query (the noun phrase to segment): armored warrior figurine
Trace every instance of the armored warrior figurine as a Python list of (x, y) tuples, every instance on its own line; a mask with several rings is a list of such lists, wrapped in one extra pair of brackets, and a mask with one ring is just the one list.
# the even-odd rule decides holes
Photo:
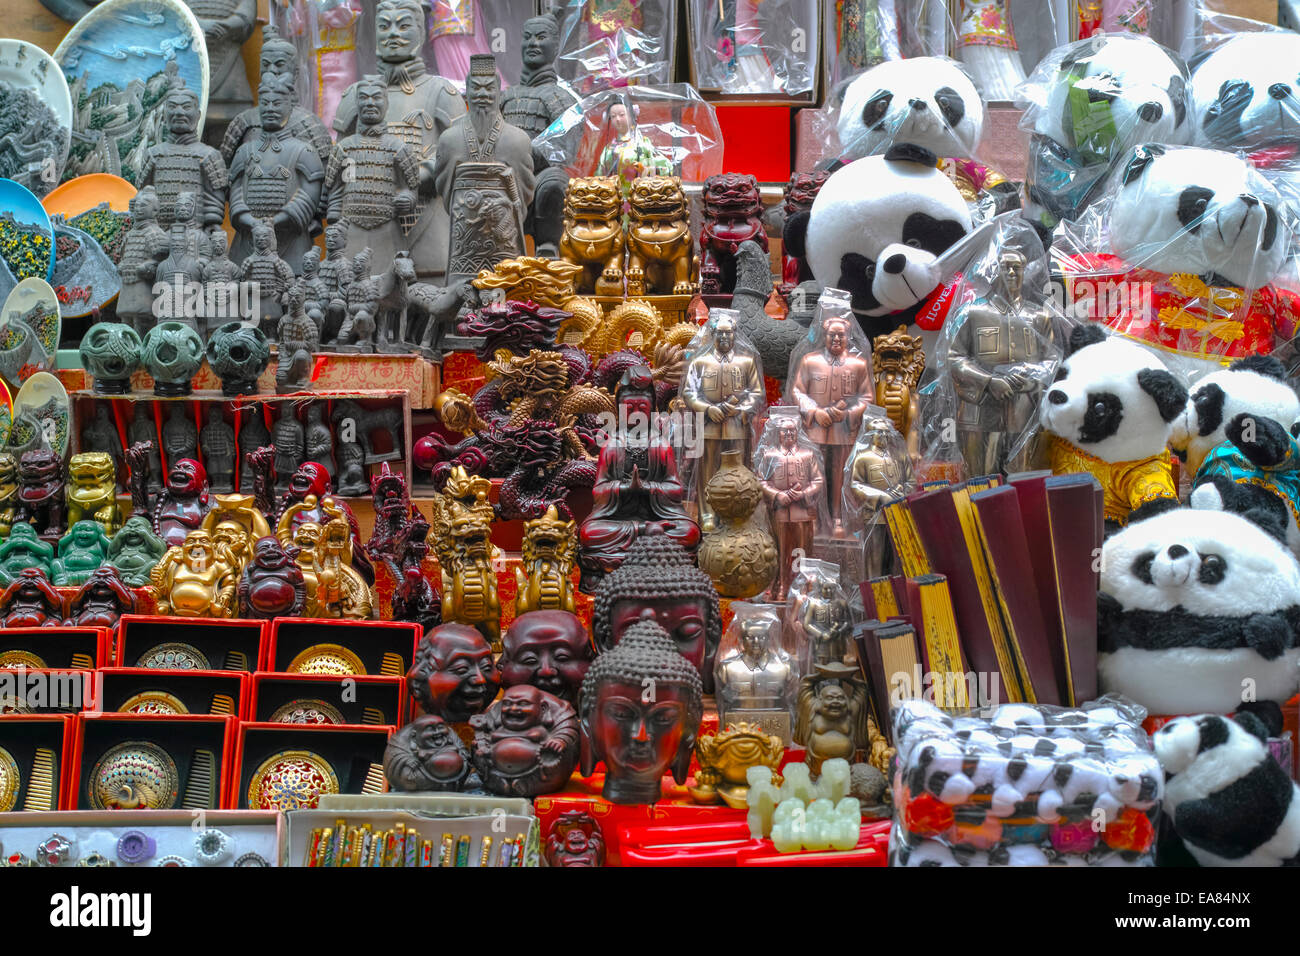
[(368, 247), (362, 249), (352, 261), (346, 296), (346, 317), (338, 333), (338, 350), (348, 352), (373, 352), (375, 348), (376, 316), (379, 310), (380, 292), (378, 283), (370, 271), (371, 251)]
[(333, 441), (329, 425), (323, 421), (323, 405), (319, 402), (308, 404), (305, 438), (306, 461), (315, 462), (324, 467), (333, 482), (336, 472), (336, 466), (333, 451)]
[(470, 112), (455, 121), (439, 138), (434, 173), (435, 188), (451, 220), (447, 273), (448, 281), (473, 278), (481, 271), (525, 253), (525, 214), (533, 200), (535, 185), (532, 144), (528, 134), (508, 124), (500, 112), (501, 84), (493, 55), (472, 55), (466, 91)]
[(321, 275), (321, 257), (319, 248), (313, 245), (302, 257), (299, 279), (304, 291), (304, 309), (315, 325), (319, 334), (323, 330), (325, 310), (329, 297), (326, 285)]
[[(298, 61), (296, 48), (292, 42), (281, 37), (273, 25), (263, 27), (263, 40), (259, 56), (259, 86), (268, 76), (286, 77), (290, 84), (290, 100), (296, 103), (296, 92), (292, 86), (297, 74)], [(294, 105), (283, 130), (291, 137), (309, 143), (315, 151), (323, 169), (328, 160), (333, 141), (324, 123), (310, 110)], [(233, 119), (227, 127), (220, 149), (224, 161), (229, 165), (241, 145), (255, 140), (260, 136), (262, 119), (258, 108), (250, 106)]]
[(228, 123), (242, 110), (251, 105), (252, 97), (243, 63), (242, 46), (252, 35), (257, 19), (257, 0), (183, 0), (197, 18), (203, 32), (210, 66), (210, 92), (207, 110), (207, 132), (209, 140), (218, 142)]
[(325, 229), (325, 258), (320, 267), (320, 277), (324, 287), (324, 295), (320, 298), (321, 324), (321, 344), (334, 343), (345, 320), (347, 312), (346, 297), (353, 273), (351, 260), (345, 255), (348, 235), (343, 224), (332, 222)]
[(346, 223), (348, 255), (368, 247), (382, 267), (407, 246), (400, 220), (415, 211), (420, 178), (417, 154), (401, 140), (387, 131), (388, 90), (379, 76), (366, 76), (354, 87), (357, 110), (357, 133), (341, 138), (332, 151), (324, 179), (328, 197), (328, 219), (332, 224), (342, 218)]
[(235, 434), (233, 428), (226, 423), (220, 407), (212, 404), (208, 409), (208, 421), (198, 435), (202, 450), (203, 462), (213, 491), (220, 493), (232, 492), (235, 460)]
[(304, 254), (312, 245), (312, 227), (317, 221), (322, 195), (324, 168), (313, 145), (292, 137), (286, 127), (293, 104), (293, 78), (271, 75), (263, 78), (258, 93), (262, 132), (259, 137), (239, 147), (230, 165), (230, 218), (237, 231), (231, 258), (241, 263), (253, 249), (252, 230), (259, 220), (270, 222), (275, 230), (277, 252), (293, 268), (298, 268)]
[(796, 550), (811, 554), (816, 526), (818, 506), (825, 478), (817, 452), (799, 443), (799, 420), (793, 417), (785, 417), (777, 423), (778, 445), (765, 449), (756, 467), (778, 544), (778, 576), (769, 596), (772, 602), (784, 602), (793, 575), (792, 557)]
[(266, 221), (260, 221), (252, 227), (253, 251), (241, 262), (240, 281), (256, 283), (259, 299), (257, 313), (261, 318), (265, 331), (276, 329), (276, 322), (282, 314), (282, 297), (293, 283), (295, 278), (291, 268), (277, 253), (275, 229)]
[(276, 377), (277, 392), (283, 394), (310, 389), (314, 355), (319, 349), (320, 345), (317, 327), (304, 310), (305, 286), (300, 282), (295, 282), (289, 286), (286, 296), (288, 311), (279, 321), (277, 332), (278, 344), (278, 361)]
[(743, 460), (750, 460), (753, 419), (765, 394), (762, 372), (757, 358), (752, 353), (737, 351), (735, 336), (736, 321), (732, 314), (722, 314), (713, 322), (713, 342), (689, 360), (682, 386), (682, 396), (688, 409), (704, 416), (703, 455), (696, 465), (700, 524), (705, 533), (713, 529), (714, 519), (701, 492), (719, 468), (723, 446), (734, 446), (741, 450)]
[(196, 92), (180, 84), (166, 94), (164, 116), (168, 133), (167, 140), (149, 149), (139, 182), (155, 187), (159, 201), (159, 223), (168, 227), (179, 218), (175, 208), (177, 197), (185, 191), (197, 196), (197, 218), (203, 227), (220, 226), (224, 220), (228, 186), (227, 169), (219, 151), (198, 141), (199, 100)]
[(81, 434), (81, 452), (101, 452), (109, 455), (119, 474), (119, 484), (125, 473), (123, 467), (125, 459), (121, 441), (109, 406), (103, 403), (98, 403), (95, 408), (94, 419), (83, 428)]
[[(154, 272), (156, 282), (173, 287), (162, 298), (163, 307), (154, 306), (156, 318), (180, 322), (197, 330), (197, 318), (183, 307), (188, 287), (202, 282), (204, 265), (199, 253), (206, 245), (206, 237), (197, 224), (198, 203), (195, 193), (184, 191), (176, 195), (172, 208), (174, 219), (169, 228), (167, 239), (169, 253), (157, 266)], [(149, 329), (155, 324), (151, 317)]]
[(1052, 372), (1053, 327), (1050, 313), (1040, 304), (1029, 303), (1023, 296), (1025, 257), (1012, 249), (1001, 252), (997, 279), (987, 298), (974, 300), (967, 308), (953, 336), (948, 355), (952, 377), (959, 401), (956, 425), (964, 457), (972, 475), (1018, 470), (1007, 458), (1016, 440), (1036, 418), (1040, 395)]
[(229, 243), (225, 230), (214, 230), (207, 237), (207, 243), (202, 272), (202, 279), (205, 286), (216, 283), (232, 283), (238, 280), (239, 266), (229, 257)]
[(189, 412), (188, 402), (172, 402), (169, 409), (169, 417), (162, 427), (162, 439), (169, 467), (182, 459), (197, 459), (198, 430)]
[(790, 379), (791, 394), (801, 413), (805, 432), (810, 440), (823, 449), (827, 497), (829, 501), (834, 535), (843, 536), (842, 483), (847, 457), (857, 435), (862, 415), (873, 390), (869, 358), (850, 350), (849, 334), (852, 312), (845, 314), (830, 313), (821, 322), (822, 346), (799, 357)]
[[(544, 14), (524, 22), (521, 42), (523, 66), (519, 82), (504, 92), (501, 99), (501, 112), (506, 122), (535, 139), (577, 101), (573, 94), (559, 84), (554, 62), (559, 48), (559, 24), (554, 15)], [(563, 210), (568, 178), (562, 167), (553, 167), (535, 150), (533, 158), (536, 186), (534, 198), (528, 212), (525, 229), (534, 239), (537, 256), (556, 257), (563, 224)]]
[[(255, 405), (247, 410), (238, 435), (238, 444), (242, 460), (246, 460), (249, 454), (270, 444), (270, 434), (265, 424), (261, 407)], [(254, 492), (254, 470), (246, 466), (241, 469), (239, 485), (239, 491), (246, 494)]]
[(145, 402), (135, 402), (132, 407), (133, 418), (127, 429), (128, 443), (132, 446), (141, 443), (148, 443), (147, 457), (149, 472), (147, 485), (150, 492), (157, 493), (163, 486), (163, 474), (157, 426), (153, 416), (150, 404)]
[(168, 234), (157, 222), (159, 202), (156, 190), (151, 186), (144, 186), (130, 201), (131, 226), (125, 237), (118, 269), (122, 283), (116, 306), (118, 318), (142, 333), (152, 327), (155, 319), (153, 310), (154, 300), (153, 290), (156, 268), (169, 251)]
[(290, 481), (304, 460), (305, 454), (305, 432), (302, 425), (295, 416), (292, 402), (281, 402), (280, 414), (274, 426), (274, 464), (277, 493), (286, 493), (289, 489)]
[[(407, 145), (418, 164), (418, 200), (412, 209), (400, 216), (401, 248), (408, 250), (422, 278), (440, 279), (446, 271), (449, 223), (443, 204), (434, 199), (434, 172), (439, 138), (457, 118), (465, 114), (464, 100), (451, 81), (428, 73), (422, 55), (428, 34), (426, 7), (418, 0), (380, 0), (375, 9), (376, 54), (382, 81), (387, 85), (387, 95), (384, 119), (387, 132)], [(367, 81), (363, 80), (345, 92), (334, 120), (334, 128), (343, 135), (359, 128), (359, 87)], [(374, 245), (381, 264), (387, 260), (386, 253)]]

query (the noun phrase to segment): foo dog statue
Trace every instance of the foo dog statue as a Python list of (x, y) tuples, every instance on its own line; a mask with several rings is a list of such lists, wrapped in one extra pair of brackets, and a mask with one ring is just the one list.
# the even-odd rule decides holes
[(628, 253), (626, 273), (628, 295), (688, 295), (693, 292), (692, 273), (694, 265), (694, 252), (686, 198), (679, 178), (666, 176), (645, 176), (633, 181), (629, 200), (630, 210), (626, 241)]
[(622, 220), (622, 198), (616, 177), (585, 177), (571, 180), (566, 194), (564, 227), (559, 246), (561, 258), (581, 266), (584, 270), (577, 283), (577, 294), (623, 295), (624, 230)]

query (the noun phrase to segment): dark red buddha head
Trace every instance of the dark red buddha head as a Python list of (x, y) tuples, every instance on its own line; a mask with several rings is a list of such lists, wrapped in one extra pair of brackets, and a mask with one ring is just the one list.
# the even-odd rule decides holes
[(253, 547), (252, 562), (258, 567), (266, 571), (276, 571), (286, 567), (292, 563), (292, 559), (280, 544), (276, 537), (266, 536), (257, 540)]
[(503, 652), (500, 662), (502, 681), (505, 686), (530, 685), (576, 705), (583, 679), (595, 655), (586, 628), (576, 615), (562, 610), (540, 610), (525, 613), (516, 618), (503, 636)]
[(296, 470), (289, 483), (289, 490), (292, 495), (301, 500), (309, 495), (313, 495), (319, 498), (329, 493), (331, 489), (331, 483), (328, 471), (320, 464), (316, 462), (305, 462)]
[(198, 461), (186, 458), (175, 461), (171, 466), (166, 478), (166, 487), (168, 492), (175, 496), (201, 495), (207, 491), (208, 479), (203, 465)]
[(479, 631), (467, 625), (449, 622), (429, 630), (419, 642), (407, 680), (410, 692), (425, 713), (440, 716), (450, 722), (465, 722), (472, 716), (483, 712), (496, 696), (501, 679), (488, 642)]

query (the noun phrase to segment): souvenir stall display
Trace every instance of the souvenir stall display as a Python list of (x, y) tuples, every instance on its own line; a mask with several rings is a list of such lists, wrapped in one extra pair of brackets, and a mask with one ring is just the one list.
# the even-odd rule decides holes
[(1148, 1), (501, 0), (27, 0), (66, 20), (51, 44), (0, 38), (0, 865), (16, 867), (920, 866), (1294, 865), (1300, 846), (1295, 738), (1300, 732), (1300, 377), (1294, 32), (1193, 3), (1181, 20)]

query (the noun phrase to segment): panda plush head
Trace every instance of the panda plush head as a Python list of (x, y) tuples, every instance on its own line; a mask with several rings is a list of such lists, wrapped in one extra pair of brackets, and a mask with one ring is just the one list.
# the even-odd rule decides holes
[(1300, 434), (1300, 399), (1286, 380), (1285, 367), (1276, 357), (1260, 355), (1239, 359), (1227, 368), (1199, 379), (1192, 390), (1184, 413), (1175, 421), (1169, 447), (1185, 458), (1189, 472), (1195, 475), (1206, 455), (1214, 448), (1226, 440), (1225, 427), (1236, 416), (1243, 413), (1278, 421), (1294, 435)]
[(1183, 413), (1188, 398), (1185, 388), (1154, 354), (1118, 336), (1108, 335), (1098, 325), (1078, 325), (1071, 333), (1068, 352), (1041, 404), (1041, 420), (1045, 429), (1096, 458), (1109, 462), (1132, 462), (1158, 455), (1165, 449), (1174, 421)]
[(1047, 56), (1023, 89), (1031, 105), (1034, 132), (1057, 143), (1066, 151), (1079, 152), (1092, 159), (1107, 161), (1144, 142), (1184, 143), (1188, 141), (1188, 71), (1179, 56), (1148, 38), (1129, 34), (1111, 35), (1101, 34), (1060, 47)]
[(973, 80), (957, 62), (944, 57), (917, 57), (886, 61), (857, 76), (846, 89), (837, 124), (843, 159), (853, 159), (884, 153), (893, 143), (904, 142), (920, 146), (941, 157), (973, 157), (985, 127), (985, 108)]
[(1162, 273), (1201, 276), (1212, 286), (1230, 286), (1253, 290), (1269, 284), (1280, 271), (1290, 248), (1290, 222), (1278, 193), (1248, 161), (1225, 151), (1191, 148), (1167, 148), (1153, 143), (1137, 147), (1124, 165), (1111, 203), (1109, 228), (1111, 249), (1131, 265)]
[(1174, 715), (1210, 711), (1225, 713), (1238, 709), (1247, 693), (1262, 701), (1287, 701), (1300, 687), (1300, 568), (1286, 547), (1256, 524), (1234, 513), (1179, 508), (1136, 521), (1106, 540), (1102, 548), (1100, 593), (1098, 601), (1099, 682), (1102, 693), (1121, 693), (1157, 714)]
[(832, 173), (820, 191), (809, 213), (792, 216), (785, 224), (783, 238), (790, 255), (805, 258), (818, 283), (850, 291), (854, 311), (869, 337), (885, 334), (913, 320), (921, 305), (942, 280), (939, 256), (972, 231), (969, 208), (954, 184), (936, 167), (936, 157), (927, 150), (901, 143), (882, 155), (861, 158)]
[(1248, 150), (1300, 141), (1300, 35), (1288, 32), (1243, 32), (1231, 37), (1221, 44), (1198, 65), (1192, 77), (1191, 88), (1196, 143), (1211, 147)]

